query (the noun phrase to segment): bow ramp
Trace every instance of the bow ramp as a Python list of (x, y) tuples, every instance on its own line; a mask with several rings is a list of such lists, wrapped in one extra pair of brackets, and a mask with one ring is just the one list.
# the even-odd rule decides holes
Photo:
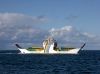
[(17, 44), (15, 44), (17, 48), (22, 52), (20, 53), (31, 53), (26, 49), (24, 49)]

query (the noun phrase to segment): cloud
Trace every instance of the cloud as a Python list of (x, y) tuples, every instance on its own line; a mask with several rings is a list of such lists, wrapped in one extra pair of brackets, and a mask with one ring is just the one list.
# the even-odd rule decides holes
[(71, 21), (80, 17), (76, 15), (70, 15), (65, 18), (67, 20), (71, 20)]
[(56, 38), (61, 40), (65, 42), (76, 42), (78, 38), (76, 38), (81, 36), (81, 33), (71, 26), (64, 26), (64, 27), (57, 29), (53, 28), (49, 31), (50, 33), (50, 37), (52, 38)]
[(100, 45), (100, 38), (95, 35), (90, 34), (85, 32), (82, 32), (76, 29), (72, 26), (65, 26), (61, 28), (52, 28), (52, 29), (48, 31), (49, 30), (44, 30), (37, 27), (35, 26), (41, 23), (46, 23), (50, 22), (50, 20), (46, 18), (45, 18), (42, 16), (34, 17), (22, 14), (12, 13), (1, 13), (0, 16), (0, 49), (17, 49), (14, 45), (15, 43), (19, 43), (25, 47), (27, 47), (33, 45), (37, 45), (35, 46), (41, 45), (42, 47), (42, 40), (46, 38), (53, 38), (58, 40), (58, 44), (63, 45), (61, 46), (66, 46), (70, 45), (75, 46), (79, 46), (83, 44), (84, 43), (86, 43), (88, 47), (99, 47)]
[(9, 25), (14, 25), (12, 24), (17, 25), (21, 25), (19, 24), (28, 25), (33, 24), (34, 25), (38, 23), (41, 23), (50, 22), (50, 20), (43, 17), (44, 16), (34, 17), (22, 14), (14, 13), (1, 13), (0, 16), (0, 23), (8, 24)]
[(8, 38), (15, 39), (19, 37), (17, 36), (21, 37), (21, 34), (26, 34), (26, 32), (28, 36), (28, 33), (32, 33), (32, 35), (34, 31), (36, 33), (40, 31), (37, 29), (35, 29), (35, 25), (39, 24), (39, 23), (43, 24), (41, 23), (46, 23), (51, 21), (43, 17), (39, 18), (41, 17), (34, 17), (22, 14), (12, 13), (1, 13), (0, 16), (0, 37), (4, 37), (5, 39)]

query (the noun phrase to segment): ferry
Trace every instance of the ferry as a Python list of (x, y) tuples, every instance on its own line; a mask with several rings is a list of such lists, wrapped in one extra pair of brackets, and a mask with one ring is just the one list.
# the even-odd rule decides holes
[(37, 47), (35, 46), (29, 47), (26, 49), (21, 47), (17, 44), (15, 44), (18, 49), (19, 49), (22, 54), (78, 54), (81, 49), (86, 45), (84, 43), (80, 48), (68, 47), (64, 47), (58, 48), (57, 44), (57, 40), (51, 39), (45, 39), (47, 40), (43, 40), (43, 47)]

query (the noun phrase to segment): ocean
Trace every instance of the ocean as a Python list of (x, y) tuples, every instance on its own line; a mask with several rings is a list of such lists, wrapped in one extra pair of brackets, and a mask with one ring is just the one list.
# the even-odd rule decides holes
[(100, 51), (98, 50), (83, 50), (78, 54), (17, 54), (20, 52), (18, 51), (11, 50), (13, 51), (8, 50), (10, 51), (0, 51), (0, 74), (100, 74)]

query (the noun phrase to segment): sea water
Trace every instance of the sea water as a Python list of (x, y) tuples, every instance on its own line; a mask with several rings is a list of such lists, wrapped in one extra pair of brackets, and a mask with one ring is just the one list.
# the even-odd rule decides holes
[(85, 51), (86, 50), (82, 51), (78, 54), (18, 54), (18, 52), (11, 51), (1, 52), (0, 55), (0, 74), (100, 74), (100, 51), (94, 50), (87, 50)]

